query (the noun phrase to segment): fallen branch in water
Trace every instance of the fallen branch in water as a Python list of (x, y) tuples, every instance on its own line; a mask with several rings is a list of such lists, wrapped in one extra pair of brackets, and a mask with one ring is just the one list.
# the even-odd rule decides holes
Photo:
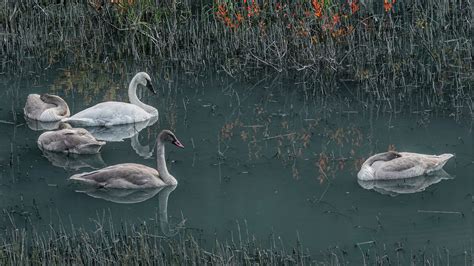
[(460, 215), (464, 217), (464, 214), (462, 212), (452, 211), (443, 211), (427, 210), (418, 210), (418, 213), (428, 213), (445, 214), (456, 214)]
[(0, 123), (7, 124), (12, 124), (12, 125), (16, 123), (4, 120), (0, 120)]

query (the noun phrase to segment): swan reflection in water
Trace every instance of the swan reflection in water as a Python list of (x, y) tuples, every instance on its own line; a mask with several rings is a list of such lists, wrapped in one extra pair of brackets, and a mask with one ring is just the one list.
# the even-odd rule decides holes
[(102, 188), (94, 188), (88, 187), (83, 190), (77, 189), (76, 192), (83, 193), (91, 197), (108, 201), (120, 204), (135, 204), (149, 200), (158, 194), (159, 217), (160, 226), (163, 234), (168, 237), (176, 235), (180, 230), (184, 228), (185, 218), (175, 226), (170, 226), (167, 211), (169, 195), (176, 189), (176, 185), (169, 186), (145, 189), (124, 189)]
[(78, 170), (82, 168), (86, 168), (99, 169), (105, 167), (106, 165), (103, 160), (100, 153), (96, 154), (89, 155), (71, 154), (67, 154), (48, 151), (44, 150), (42, 155), (49, 160), (52, 164), (54, 166), (63, 168), (67, 170)]
[(27, 125), (31, 130), (38, 131), (46, 131), (55, 130), (59, 128), (60, 121), (50, 122), (42, 122), (37, 120), (31, 119), (25, 116), (24, 118)]
[(403, 179), (387, 180), (375, 180), (367, 181), (358, 179), (359, 185), (365, 189), (369, 190), (373, 190), (381, 194), (395, 196), (402, 194), (408, 194), (420, 192), (424, 191), (428, 187), (432, 185), (440, 182), (446, 179), (451, 179), (455, 178), (442, 169), (431, 173), (415, 177)]
[(83, 127), (87, 130), (93, 135), (96, 139), (101, 140), (108, 142), (119, 142), (129, 138), (131, 139), (131, 145), (132, 147), (138, 155), (146, 159), (150, 158), (153, 154), (155, 143), (152, 144), (152, 148), (149, 147), (149, 145), (141, 145), (139, 139), (139, 133), (144, 129), (153, 125), (158, 121), (158, 117), (156, 116), (149, 120), (132, 124), (128, 124), (118, 125), (107, 127), (103, 126), (93, 127)]

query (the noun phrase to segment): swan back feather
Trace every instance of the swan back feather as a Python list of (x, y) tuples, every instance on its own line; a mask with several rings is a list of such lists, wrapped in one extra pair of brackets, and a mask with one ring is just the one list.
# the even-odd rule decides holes
[(95, 154), (99, 152), (103, 145), (105, 145), (105, 142), (97, 141), (87, 130), (80, 128), (63, 128), (56, 131), (49, 131), (44, 133), (40, 135), (37, 141), (38, 147), (42, 150), (57, 152), (67, 153), (84, 154)]
[(454, 156), (453, 154), (430, 155), (406, 152), (387, 152), (374, 155), (365, 161), (357, 175), (358, 179), (366, 181), (371, 180), (385, 180), (410, 178), (430, 173), (442, 169), (448, 160)]

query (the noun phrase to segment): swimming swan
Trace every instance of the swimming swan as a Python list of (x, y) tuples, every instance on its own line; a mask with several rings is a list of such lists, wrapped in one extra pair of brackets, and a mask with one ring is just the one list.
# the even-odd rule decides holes
[(361, 180), (386, 180), (410, 178), (427, 174), (441, 169), (445, 165), (448, 160), (454, 156), (453, 154), (429, 155), (406, 152), (397, 152), (389, 151), (391, 152), (380, 153), (369, 157), (363, 164), (357, 176)]
[(99, 187), (127, 189), (138, 189), (153, 188), (171, 185), (177, 185), (177, 180), (168, 172), (165, 159), (165, 142), (170, 142), (176, 146), (184, 149), (184, 147), (172, 132), (168, 130), (162, 130), (157, 138), (157, 170), (141, 164), (129, 163), (119, 164), (107, 167), (96, 171), (77, 174), (70, 177), (69, 179), (73, 181), (77, 181), (81, 183)]
[(61, 98), (59, 96), (47, 94), (42, 94), (41, 96), (38, 94), (29, 94), (24, 109), (24, 114), (27, 118), (43, 122), (50, 122), (59, 121), (70, 116), (70, 111), (66, 102)]
[(82, 128), (73, 128), (69, 125), (65, 123), (61, 123), (59, 130), (55, 131), (49, 131), (44, 133), (40, 135), (37, 141), (38, 146), (40, 150), (45, 151), (49, 151), (66, 153), (83, 154), (93, 154), (98, 153), (103, 145), (105, 145), (106, 142), (98, 141), (86, 130)]
[(128, 94), (130, 103), (111, 101), (99, 103), (76, 114), (68, 118), (63, 119), (63, 121), (79, 126), (108, 126), (135, 123), (145, 121), (150, 119), (150, 118), (158, 116), (158, 111), (157, 109), (142, 102), (138, 99), (136, 92), (138, 84), (145, 86), (152, 92), (156, 94), (151, 82), (150, 76), (144, 72), (139, 72), (134, 76), (129, 85)]

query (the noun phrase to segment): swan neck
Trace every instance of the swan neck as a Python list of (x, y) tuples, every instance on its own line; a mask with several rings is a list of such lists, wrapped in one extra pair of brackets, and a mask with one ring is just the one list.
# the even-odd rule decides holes
[(160, 175), (160, 178), (168, 185), (176, 185), (177, 183), (176, 179), (169, 173), (167, 168), (165, 156), (165, 150), (164, 143), (160, 140), (162, 139), (158, 138), (157, 147), (157, 169)]
[(53, 108), (55, 112), (57, 115), (62, 117), (66, 117), (70, 116), (70, 112), (67, 103), (63, 100), (61, 99), (60, 101), (59, 99), (53, 102), (55, 103), (53, 104), (58, 105), (54, 108)]
[(152, 115), (156, 115), (157, 114), (157, 110), (155, 108), (140, 101), (137, 95), (137, 88), (139, 83), (136, 75), (132, 80), (129, 85), (128, 94), (130, 103), (135, 105), (143, 109), (147, 112)]
[(390, 157), (391, 153), (387, 152), (384, 153), (376, 154), (370, 157), (365, 161), (363, 165), (371, 166), (377, 161), (388, 161), (393, 159), (395, 159)]

